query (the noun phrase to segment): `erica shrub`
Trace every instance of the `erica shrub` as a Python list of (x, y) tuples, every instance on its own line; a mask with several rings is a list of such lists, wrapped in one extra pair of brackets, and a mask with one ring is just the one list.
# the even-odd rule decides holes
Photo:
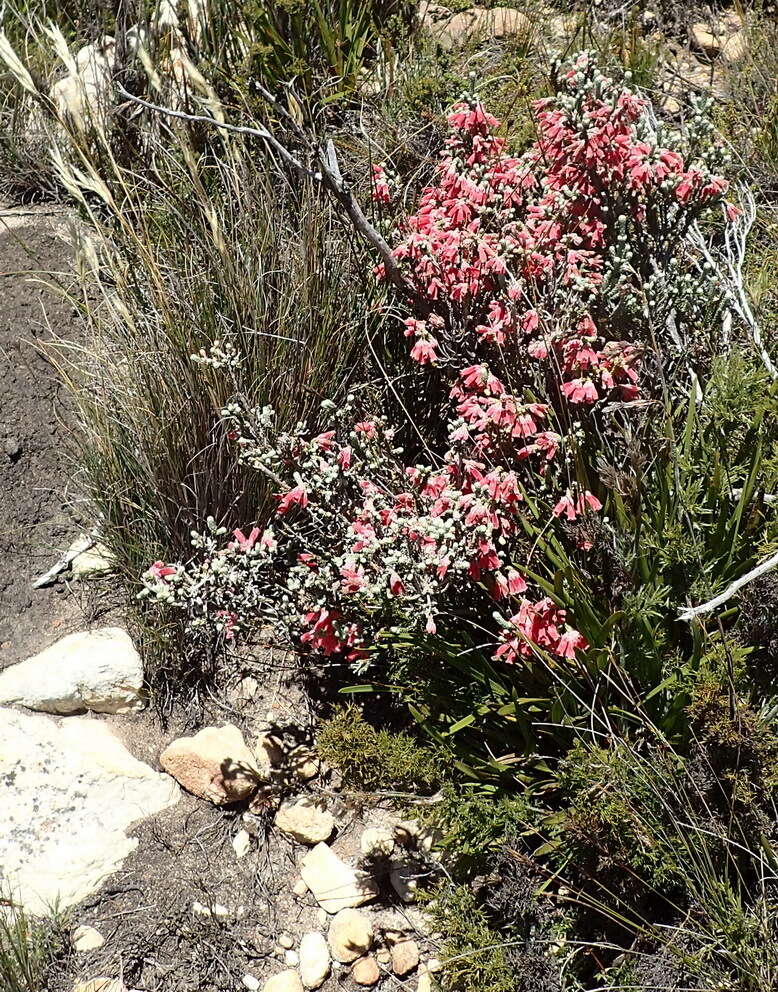
[[(408, 279), (402, 328), (411, 342), (410, 357), (445, 385), (444, 442), (413, 456), (397, 443), (398, 425), (358, 412), (352, 398), (340, 410), (327, 403), (331, 423), (323, 432), (275, 430), (272, 410), (233, 403), (223, 411), (242, 462), (271, 478), (277, 486), (276, 513), (269, 527), (237, 530), (225, 546), (223, 528), (194, 538), (197, 556), (189, 566), (157, 563), (145, 574), (146, 593), (186, 609), (194, 626), (215, 629), (228, 637), (270, 616), (307, 649), (366, 667), (384, 631), (408, 631), (431, 638), (442, 625), (463, 630), (501, 666), (535, 656), (570, 661), (590, 646), (571, 615), (532, 578), (538, 572), (537, 527), (584, 557), (607, 522), (586, 527), (603, 512), (610, 490), (595, 468), (615, 409), (624, 421), (660, 393), (671, 369), (691, 375), (707, 355), (703, 317), (721, 300), (714, 274), (689, 236), (692, 227), (714, 240), (736, 210), (723, 202), (728, 183), (717, 174), (702, 112), (684, 138), (663, 135), (643, 97), (605, 76), (586, 52), (558, 73), (556, 96), (535, 104), (537, 139), (522, 155), (512, 155), (496, 121), (474, 96), (459, 101), (448, 116), (451, 132), (435, 176), (411, 217), (395, 216), (393, 252)], [(374, 194), (381, 208), (391, 211), (392, 183), (385, 168), (374, 170)]]

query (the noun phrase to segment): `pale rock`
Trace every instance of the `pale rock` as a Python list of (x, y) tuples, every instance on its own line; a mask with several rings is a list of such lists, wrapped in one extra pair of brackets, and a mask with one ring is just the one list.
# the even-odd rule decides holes
[(318, 921), (320, 925), (324, 926), (328, 924), (330, 916), (325, 909), (319, 908), (316, 915)]
[(294, 884), (292, 890), (294, 895), (298, 897), (302, 897), (306, 895), (309, 890), (307, 885), (304, 880), (300, 879)]
[(690, 29), (692, 42), (695, 47), (711, 59), (715, 58), (720, 54), (722, 47), (723, 39), (711, 31), (709, 25), (703, 22), (695, 22)]
[(416, 992), (432, 992), (433, 988), (432, 981), (432, 976), (430, 972), (425, 969), (419, 969)]
[(84, 982), (79, 982), (74, 985), (73, 992), (127, 992), (126, 988), (121, 980), (101, 977)]
[(304, 934), (301, 940), (299, 949), (300, 969), (301, 980), (305, 988), (310, 990), (317, 989), (322, 985), (330, 973), (331, 967), (330, 955), (326, 940), (322, 934), (317, 931), (311, 931)]
[(0, 704), (18, 704), (30, 709), (61, 715), (80, 713), (90, 710), (103, 713), (124, 713), (143, 709), (143, 668), (140, 656), (127, 632), (119, 628), (104, 628), (98, 630), (76, 633), (65, 636), (38, 654), (0, 672)]
[(263, 779), (268, 780), (276, 770), (282, 766), (285, 758), (285, 752), (282, 742), (275, 736), (268, 732), (262, 732), (257, 738), (254, 746), (255, 764)]
[(218, 806), (245, 799), (253, 793), (257, 786), (257, 775), (254, 757), (249, 750), (239, 729), (233, 725), (228, 724), (221, 727), (208, 727), (191, 737), (182, 737), (172, 742), (160, 755), (160, 765), (171, 775), (189, 792)]
[(342, 963), (349, 963), (360, 957), (370, 949), (373, 943), (374, 933), (372, 923), (367, 915), (354, 908), (347, 908), (338, 912), (331, 921), (327, 940), (333, 958)]
[(426, 966), (428, 971), (432, 973), (437, 973), (443, 970), (443, 964), (439, 959), (435, 958), (430, 958), (428, 961)]
[(75, 55), (75, 70), (53, 84), (50, 91), (50, 96), (59, 117), (68, 120), (77, 128), (82, 131), (92, 127), (102, 130), (111, 97), (113, 66), (115, 59), (115, 39), (110, 36), (104, 36), (97, 41), (82, 47)]
[(275, 826), (289, 836), (301, 843), (312, 845), (327, 841), (332, 834), (335, 826), (334, 818), (331, 813), (307, 798), (303, 798), (292, 804), (282, 807), (275, 816)]
[(252, 701), (257, 695), (259, 691), (259, 682), (253, 676), (246, 676), (239, 681), (237, 688), (237, 696), (240, 701)]
[(288, 969), (273, 976), (265, 982), (262, 992), (304, 992), (302, 983), (299, 974), (294, 969)]
[(245, 974), (242, 979), (243, 986), (250, 992), (258, 992), (261, 984), (259, 980), (254, 976), (250, 974)]
[(400, 977), (407, 975), (418, 967), (420, 958), (418, 945), (415, 940), (408, 937), (401, 937), (390, 942), (390, 949), (392, 968), (395, 974)]
[(396, 862), (390, 871), (389, 876), (390, 883), (401, 900), (405, 903), (411, 903), (415, 901), (415, 894), (418, 886), (417, 871), (414, 866), (407, 862)]
[(237, 859), (241, 859), (247, 855), (251, 846), (251, 836), (246, 829), (241, 829), (236, 833), (232, 839), (232, 846)]
[(91, 926), (83, 925), (76, 928), (72, 936), (72, 941), (74, 949), (79, 953), (88, 952), (100, 948), (105, 943), (104, 939), (98, 930)]
[(59, 721), (43, 715), (0, 709), (0, 889), (11, 890), (28, 913), (44, 914), (53, 903), (64, 909), (81, 901), (121, 866), (122, 861), (137, 847), (138, 839), (125, 836), (130, 825), (177, 803), (181, 794), (174, 782), (134, 757), (103, 721), (75, 716)]
[(364, 830), (360, 839), (360, 849), (363, 856), (371, 858), (386, 857), (390, 855), (394, 848), (394, 839), (393, 832), (387, 827), (369, 827)]
[(108, 573), (114, 569), (116, 564), (114, 556), (106, 546), (99, 542), (91, 544), (87, 535), (82, 534), (73, 542), (68, 550), (68, 554), (75, 555), (71, 560), (70, 568), (72, 576), (76, 578), (83, 578), (91, 575)]
[(320, 762), (316, 755), (307, 747), (301, 746), (291, 751), (288, 758), (289, 768), (293, 775), (300, 781), (308, 781), (316, 777), (319, 773), (321, 769)]
[(209, 918), (226, 919), (230, 914), (228, 908), (217, 903), (205, 905), (196, 900), (192, 905), (192, 911), (194, 915), (204, 918)]
[(478, 42), (509, 37), (529, 38), (531, 31), (531, 24), (527, 16), (514, 8), (502, 7), (495, 7), (490, 9), (474, 8), (460, 12), (448, 17), (431, 17), (426, 20), (426, 27), (443, 48), (449, 50), (471, 41)]
[(304, 856), (301, 862), (301, 875), (321, 907), (329, 913), (334, 914), (347, 907), (355, 907), (371, 901), (378, 896), (378, 887), (375, 881), (364, 872), (359, 872), (344, 862), (324, 843), (319, 843)]
[(294, 939), (291, 935), (286, 933), (282, 933), (279, 937), (279, 944), (282, 948), (287, 949), (291, 949), (294, 945)]
[(292, 950), (287, 950), (284, 955), (284, 960), (286, 965), (291, 968), (296, 968), (299, 964), (299, 955), (296, 951)]
[(721, 55), (723, 60), (730, 65), (734, 65), (742, 61), (745, 57), (748, 51), (748, 43), (746, 35), (743, 30), (739, 30), (726, 39), (721, 48)]
[(369, 955), (356, 961), (352, 967), (351, 976), (356, 983), (363, 986), (373, 986), (380, 980), (380, 970), (377, 962), (374, 956)]
[(376, 958), (380, 965), (388, 966), (391, 962), (391, 955), (388, 949), (384, 948), (380, 948), (376, 953)]

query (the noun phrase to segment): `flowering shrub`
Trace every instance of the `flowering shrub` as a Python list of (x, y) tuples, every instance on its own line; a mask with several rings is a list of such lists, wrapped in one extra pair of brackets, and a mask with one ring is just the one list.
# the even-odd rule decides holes
[[(269, 614), (310, 650), (365, 665), (383, 629), (434, 635), (441, 620), (471, 629), (497, 662), (512, 664), (539, 652), (569, 660), (589, 645), (556, 601), (529, 588), (530, 516), (568, 541), (569, 523), (602, 511), (607, 492), (601, 479), (590, 485), (586, 468), (603, 428), (586, 425), (605, 401), (626, 405), (657, 387), (640, 372), (660, 336), (680, 352), (714, 286), (711, 274), (686, 242), (688, 229), (711, 207), (722, 204), (727, 183), (712, 172), (713, 157), (702, 150), (703, 118), (699, 116), (684, 151), (660, 134), (644, 98), (612, 83), (585, 53), (560, 75), (558, 95), (535, 105), (539, 139), (521, 156), (511, 155), (494, 119), (474, 97), (462, 100), (448, 116), (452, 131), (432, 185), (424, 191), (415, 215), (398, 221), (395, 254), (415, 294), (404, 327), (413, 360), (445, 378), (451, 403), (445, 447), (423, 464), (410, 464), (385, 419), (358, 419), (351, 401), (340, 411), (325, 403), (332, 421), (322, 433), (274, 431), (272, 411), (230, 406), (224, 413), (244, 461), (272, 478), (277, 488), (277, 513), (270, 529), (237, 530), (225, 547), (221, 527), (193, 538), (199, 557), (188, 567), (157, 563), (144, 575), (146, 593), (188, 610), (193, 626), (214, 626), (227, 637)], [(385, 207), (392, 201), (387, 172), (375, 167), (374, 198)], [(578, 537), (576, 548), (585, 555), (592, 541)]]
[[(707, 209), (722, 202), (728, 183), (712, 171), (718, 154), (703, 143), (709, 125), (701, 112), (695, 117), (686, 140), (688, 155), (682, 154), (679, 137), (664, 139), (645, 99), (601, 74), (591, 56), (584, 52), (560, 76), (558, 94), (535, 104), (538, 139), (526, 153), (515, 157), (496, 133), (499, 123), (476, 98), (468, 97), (454, 107), (448, 118), (452, 131), (437, 171), (436, 182), (424, 191), (416, 214), (400, 222), (401, 238), (394, 251), (425, 310), (422, 319), (407, 318), (404, 333), (415, 340), (410, 355), (419, 363), (458, 367), (473, 353), (488, 355), (491, 370), (524, 386), (536, 378), (530, 363), (541, 363), (553, 396), (559, 393), (572, 405), (590, 405), (605, 397), (636, 399), (642, 346), (659, 330), (651, 321), (673, 312), (676, 324), (690, 325), (716, 290), (705, 267), (684, 242), (690, 226)], [(382, 170), (374, 178), (375, 199), (385, 205), (390, 189)]]
[[(452, 446), (441, 468), (402, 465), (402, 450), (393, 446), (393, 431), (382, 421), (354, 421), (350, 403), (332, 415), (336, 427), (313, 437), (273, 432), (273, 413), (267, 408), (246, 413), (236, 406), (226, 411), (246, 462), (284, 482), (272, 528), (234, 531), (233, 541), (223, 544), (224, 529), (212, 525), (209, 535), (193, 535), (200, 562), (187, 568), (156, 562), (144, 576), (147, 593), (188, 610), (194, 627), (211, 622), (229, 638), (260, 615), (273, 616), (306, 645), (328, 657), (339, 653), (355, 664), (366, 659), (377, 631), (396, 622), (405, 629), (434, 634), (440, 617), (468, 604), (476, 619), (475, 604), (514, 599), (527, 591), (527, 582), (512, 562), (521, 554), (523, 497), (517, 473), (504, 467), (488, 467)], [(564, 611), (550, 611), (546, 599), (537, 604), (523, 599), (521, 619), (507, 622), (511, 643), (523, 635), (530, 643), (567, 658), (586, 643), (578, 632), (564, 627)], [(495, 655), (511, 662), (518, 655), (501, 646)], [(526, 611), (548, 622), (525, 623)], [(601, 505), (592, 494), (586, 493), (588, 509)]]

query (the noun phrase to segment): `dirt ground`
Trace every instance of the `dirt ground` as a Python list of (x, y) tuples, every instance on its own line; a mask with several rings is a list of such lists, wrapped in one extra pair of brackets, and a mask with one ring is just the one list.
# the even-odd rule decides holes
[(0, 207), (0, 562), (0, 668), (39, 651), (61, 635), (80, 625), (87, 607), (82, 590), (77, 596), (69, 595), (67, 586), (60, 583), (44, 590), (32, 590), (32, 580), (47, 570), (78, 535), (83, 525), (71, 480), (67, 405), (53, 368), (37, 347), (55, 335), (70, 341), (79, 340), (79, 317), (69, 303), (39, 282), (50, 272), (66, 273), (71, 252), (65, 240), (67, 214), (53, 207), (11, 209)]
[[(305, 795), (325, 805), (336, 818), (333, 850), (346, 859), (358, 859), (360, 838), (365, 825), (376, 826), (395, 821), (400, 814), (390, 799), (354, 796), (342, 791), (338, 774), (327, 769), (304, 785), (292, 778), (276, 784), (273, 801), (217, 807), (182, 792), (177, 805), (135, 825), (129, 833), (139, 840), (136, 850), (96, 893), (68, 912), (68, 931), (83, 925), (94, 926), (106, 940), (101, 948), (85, 953), (70, 952), (49, 971), (46, 992), (71, 992), (75, 985), (101, 976), (119, 978), (131, 992), (240, 992), (246, 975), (261, 983), (286, 967), (284, 942), (297, 948), (304, 932), (316, 930), (327, 934), (329, 919), (310, 892), (295, 894), (294, 887), (300, 878), (300, 861), (307, 848), (283, 835), (273, 824), (277, 802)], [(203, 719), (204, 724), (236, 723), (250, 744), (269, 728), (286, 747), (313, 745), (316, 721), (297, 668), (288, 664), (283, 652), (263, 650), (227, 686), (222, 685)], [(385, 933), (398, 930), (416, 938), (426, 957), (436, 953), (416, 907), (403, 905), (379, 866), (373, 865), (381, 889), (378, 901), (362, 908), (373, 923), (379, 949)], [(158, 767), (159, 752), (184, 729), (183, 725), (162, 727), (150, 709), (142, 713), (107, 718), (112, 729), (138, 758)], [(321, 992), (359, 992), (347, 968), (335, 965)], [(238, 859), (231, 841), (242, 828), (252, 834), (250, 851)], [(407, 983), (389, 975), (375, 988), (415, 990), (415, 975)], [(248, 699), (242, 692), (247, 674), (259, 688)], [(210, 917), (195, 910), (195, 904), (212, 909)]]

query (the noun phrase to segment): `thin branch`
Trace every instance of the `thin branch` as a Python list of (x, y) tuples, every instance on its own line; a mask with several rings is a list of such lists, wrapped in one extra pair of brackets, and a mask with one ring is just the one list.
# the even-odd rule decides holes
[(307, 134), (269, 92), (259, 85), (258, 91), (282, 116), (290, 122), (295, 132), (316, 158), (319, 171), (315, 172), (302, 163), (265, 127), (238, 126), (219, 121), (209, 116), (192, 114), (153, 103), (128, 92), (121, 84), (117, 83), (117, 89), (122, 97), (153, 112), (184, 121), (202, 123), (230, 132), (260, 138), (295, 172), (324, 186), (339, 203), (356, 230), (380, 255), (388, 280), (406, 296), (410, 296), (421, 310), (425, 309), (423, 302), (402, 272), (387, 242), (367, 219), (359, 204), (341, 174), (333, 142), (328, 140), (325, 151)]
[(728, 600), (741, 588), (778, 566), (778, 552), (749, 572), (734, 581), (720, 594), (709, 601), (696, 607), (692, 607), (684, 611), (677, 618), (682, 621), (689, 621), (699, 615), (711, 612)]
[(66, 570), (74, 559), (90, 549), (95, 545), (100, 532), (94, 528), (89, 535), (80, 540), (61, 556), (54, 566), (32, 583), (34, 589), (42, 588), (52, 584), (62, 572)]

